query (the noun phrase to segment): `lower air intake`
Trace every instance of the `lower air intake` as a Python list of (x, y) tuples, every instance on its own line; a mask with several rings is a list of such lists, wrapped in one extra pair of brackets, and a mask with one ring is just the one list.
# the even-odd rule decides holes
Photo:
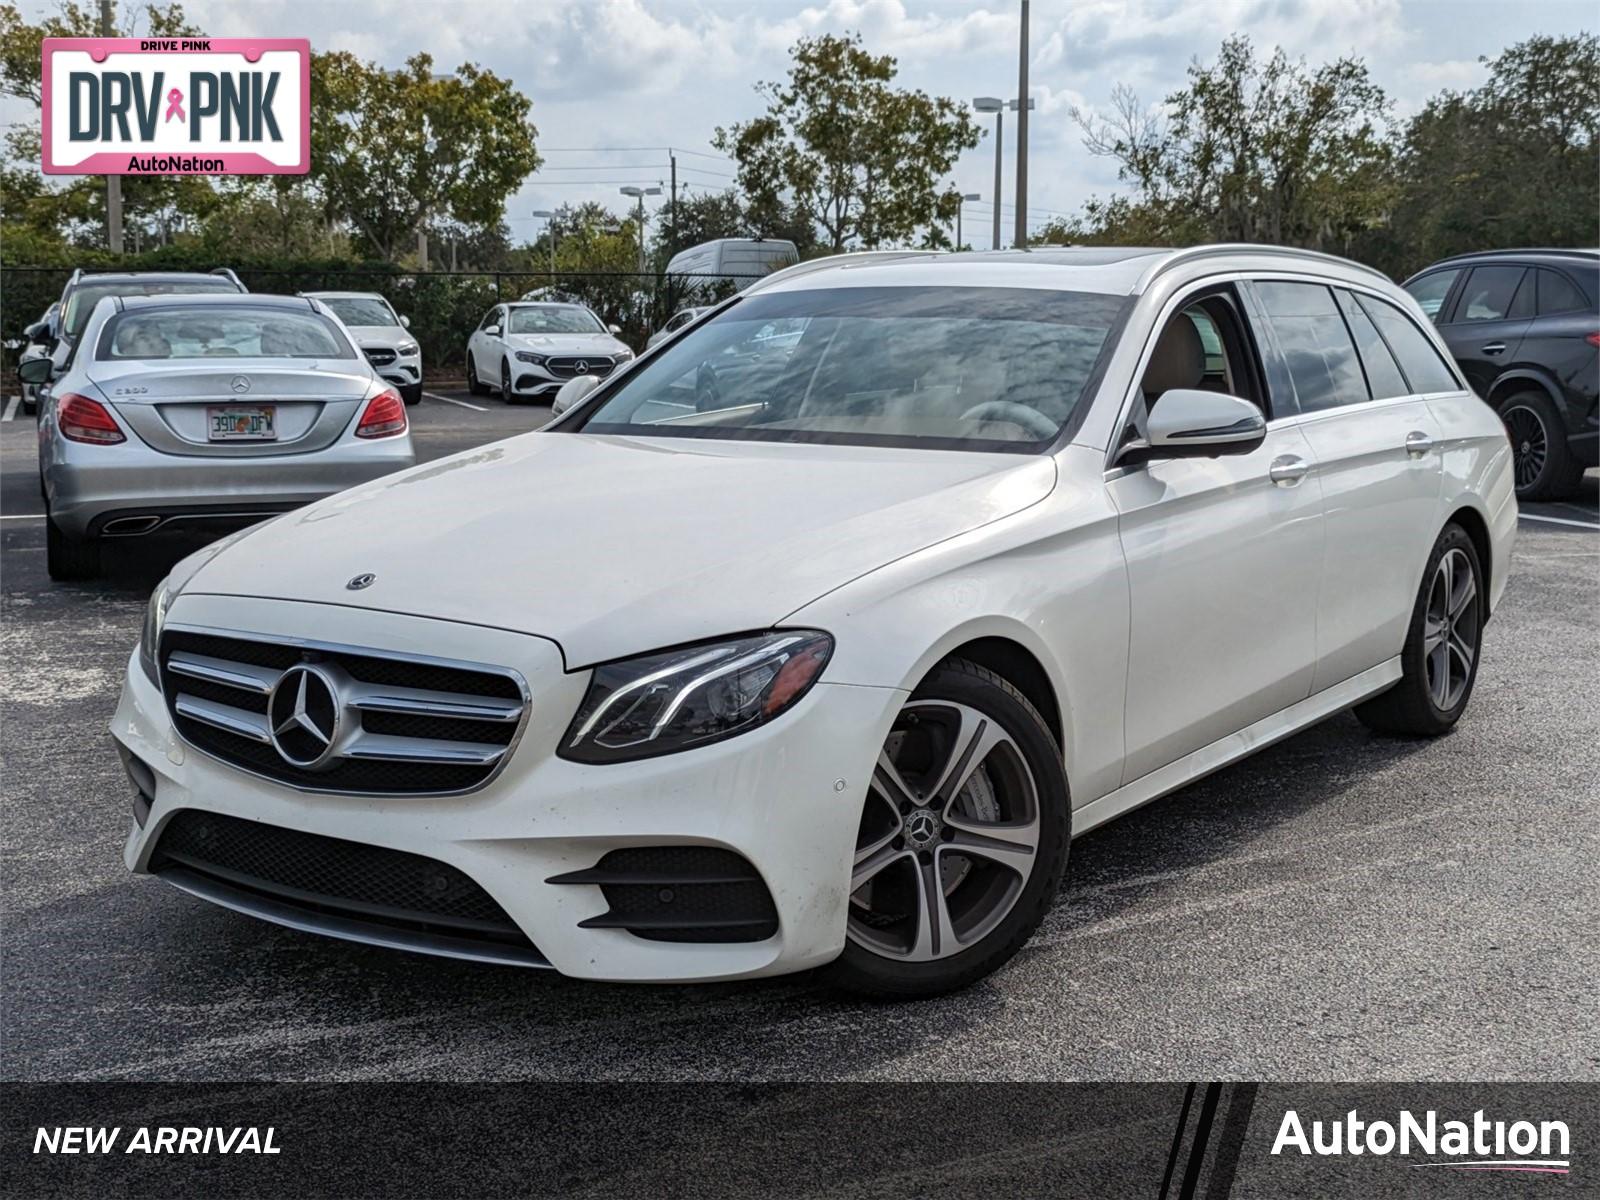
[(595, 867), (550, 878), (549, 883), (599, 885), (610, 911), (580, 922), (580, 928), (619, 928), (647, 940), (702, 943), (756, 942), (772, 937), (778, 931), (778, 917), (771, 893), (752, 864), (733, 850), (706, 846), (663, 846), (617, 849), (606, 854)]

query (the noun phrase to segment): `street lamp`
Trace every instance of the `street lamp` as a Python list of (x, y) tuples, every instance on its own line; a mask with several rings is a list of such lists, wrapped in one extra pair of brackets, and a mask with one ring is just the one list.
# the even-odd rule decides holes
[(632, 186), (624, 186), (619, 189), (621, 194), (637, 200), (638, 212), (639, 264), (639, 274), (646, 274), (644, 232), (644, 197), (648, 195), (657, 196), (662, 195), (662, 189), (658, 186), (643, 188)]
[[(1008, 109), (1013, 112), (1020, 112), (1018, 99), (1005, 100), (995, 97), (977, 97), (972, 102), (975, 110), (981, 113), (994, 113), (996, 118), (995, 139), (994, 196), (994, 210), (992, 236), (992, 249), (1001, 249), (1001, 219), (1003, 124), (1004, 112)], [(1026, 105), (1030, 111), (1037, 106), (1031, 97)]]
[(544, 219), (547, 223), (547, 233), (550, 243), (550, 267), (553, 284), (556, 267), (556, 247), (555, 243), (556, 233), (553, 222), (555, 212), (551, 210), (533, 210), (531, 214), (534, 218)]
[(961, 205), (958, 205), (956, 221), (956, 241), (955, 248), (958, 252), (962, 246), (962, 205), (968, 201), (982, 201), (981, 193), (965, 193), (960, 196)]

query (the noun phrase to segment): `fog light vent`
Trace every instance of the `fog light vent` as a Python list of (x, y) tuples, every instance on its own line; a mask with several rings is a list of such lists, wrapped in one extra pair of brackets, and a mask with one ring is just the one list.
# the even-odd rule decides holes
[(778, 919), (771, 893), (752, 864), (733, 850), (707, 846), (629, 847), (609, 852), (592, 868), (549, 878), (551, 884), (583, 884), (599, 886), (610, 908), (607, 913), (579, 922), (582, 928), (622, 929), (638, 937), (657, 941), (722, 943), (763, 941), (777, 933)]

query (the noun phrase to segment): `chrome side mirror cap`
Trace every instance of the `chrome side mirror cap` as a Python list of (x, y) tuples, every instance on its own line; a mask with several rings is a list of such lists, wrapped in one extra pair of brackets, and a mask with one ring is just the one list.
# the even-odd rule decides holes
[(404, 328), (409, 329), (411, 323), (408, 315), (400, 315), (399, 318), (400, 325)]
[(1163, 459), (1245, 454), (1259, 447), (1266, 436), (1266, 419), (1255, 403), (1231, 395), (1195, 389), (1173, 389), (1163, 393), (1153, 405), (1147, 419), (1145, 439), (1128, 443), (1118, 457), (1118, 466)]
[(600, 379), (592, 375), (582, 375), (569, 380), (558, 389), (552, 402), (552, 417), (559, 416), (577, 404), (595, 390), (600, 384)]

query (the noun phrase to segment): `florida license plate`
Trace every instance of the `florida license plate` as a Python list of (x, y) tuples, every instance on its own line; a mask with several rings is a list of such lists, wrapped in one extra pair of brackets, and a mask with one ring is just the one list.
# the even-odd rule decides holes
[(257, 441), (276, 440), (275, 419), (275, 408), (271, 406), (254, 406), (246, 407), (231, 406), (227, 407), (212, 407), (208, 409), (209, 427), (209, 441)]

